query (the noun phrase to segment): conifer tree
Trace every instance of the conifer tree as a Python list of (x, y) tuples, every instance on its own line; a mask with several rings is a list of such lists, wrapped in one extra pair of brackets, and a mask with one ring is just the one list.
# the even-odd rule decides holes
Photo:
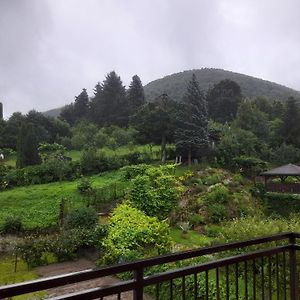
[(182, 102), (181, 107), (178, 114), (178, 126), (175, 132), (175, 139), (177, 148), (183, 148), (187, 150), (188, 154), (188, 163), (191, 167), (191, 159), (193, 150), (201, 147), (207, 145), (208, 141), (208, 130), (207, 107), (205, 97), (198, 84), (195, 74), (193, 74), (192, 79), (187, 86), (187, 90)]
[(95, 87), (94, 90), (94, 97), (91, 99), (90, 104), (90, 112), (89, 114), (90, 120), (99, 125), (101, 124), (101, 117), (102, 117), (101, 113), (103, 109), (103, 87), (101, 83), (99, 82), (98, 82)]
[(129, 109), (129, 115), (133, 115), (137, 112), (139, 108), (145, 104), (145, 98), (143, 86), (139, 76), (135, 75), (132, 77), (132, 81), (127, 92), (127, 98)]
[(125, 87), (124, 87), (120, 78), (113, 70), (106, 77), (103, 83), (102, 97), (101, 114), (100, 116), (101, 120), (101, 125), (104, 126), (116, 125), (122, 127), (127, 126), (129, 117), (129, 113), (126, 95)]
[(76, 121), (80, 121), (81, 120), (87, 118), (88, 113), (89, 109), (89, 98), (86, 89), (84, 88), (80, 94), (76, 97), (75, 96), (74, 108), (74, 112)]

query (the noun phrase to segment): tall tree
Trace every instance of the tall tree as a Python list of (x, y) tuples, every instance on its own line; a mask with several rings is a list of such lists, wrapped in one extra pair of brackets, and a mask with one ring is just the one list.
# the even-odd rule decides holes
[(16, 164), (18, 168), (22, 168), (26, 166), (31, 165), (39, 164), (40, 162), (40, 158), (38, 152), (38, 142), (33, 125), (30, 123), (23, 123), (21, 126), (18, 137), (17, 150), (17, 160)]
[(175, 133), (176, 147), (181, 148), (187, 149), (188, 153), (188, 163), (190, 167), (191, 165), (192, 152), (194, 148), (199, 148), (208, 144), (208, 128), (207, 107), (206, 100), (204, 95), (200, 88), (196, 78), (195, 74), (193, 74), (192, 79), (188, 84), (186, 93), (181, 105), (181, 108), (178, 115), (178, 127)]
[(76, 98), (75, 96), (74, 107), (74, 112), (76, 120), (79, 121), (87, 118), (87, 116), (89, 109), (89, 98), (87, 92), (87, 91), (84, 87), (82, 91)]
[(132, 115), (137, 112), (139, 108), (145, 104), (145, 98), (143, 86), (139, 76), (135, 75), (132, 77), (132, 81), (127, 91), (127, 98), (129, 110), (129, 115)]
[(116, 125), (122, 127), (127, 126), (129, 117), (129, 113), (126, 95), (125, 87), (124, 87), (120, 78), (113, 70), (106, 77), (103, 83), (101, 113), (100, 117), (101, 121), (100, 125), (105, 126)]
[(95, 87), (94, 90), (94, 97), (91, 99), (90, 104), (90, 114), (89, 112), (90, 120), (93, 122), (99, 125), (101, 125), (102, 119), (101, 121), (102, 115), (101, 115), (103, 108), (103, 87), (101, 83), (99, 82), (98, 82)]
[(228, 121), (232, 121), (235, 117), (237, 112), (238, 107), (242, 99), (242, 95), (240, 87), (237, 83), (229, 79), (225, 79), (214, 85), (207, 93), (206, 97), (208, 105), (209, 117), (218, 122), (224, 123)]
[(161, 160), (163, 164), (166, 160), (166, 146), (168, 142), (172, 142), (176, 124), (176, 116), (177, 108), (178, 104), (174, 101), (169, 98), (166, 94), (163, 94), (154, 101), (145, 105), (132, 117), (131, 122), (134, 128), (139, 132), (140, 138), (147, 142), (160, 143), (161, 145)]
[(284, 115), (283, 120), (283, 124), (282, 133), (286, 143), (291, 144), (297, 147), (300, 147), (300, 105), (298, 101), (292, 97), (290, 97), (287, 101)]

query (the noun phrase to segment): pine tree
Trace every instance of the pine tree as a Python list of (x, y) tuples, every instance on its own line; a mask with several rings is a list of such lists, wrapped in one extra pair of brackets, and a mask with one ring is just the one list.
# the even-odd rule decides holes
[(178, 126), (175, 134), (176, 148), (182, 148), (187, 149), (188, 153), (188, 163), (191, 167), (191, 159), (193, 150), (201, 147), (207, 145), (208, 141), (208, 130), (207, 107), (205, 97), (198, 84), (195, 74), (193, 74), (192, 79), (188, 84), (186, 94), (181, 105), (181, 108), (178, 115)]
[(31, 165), (39, 164), (40, 162), (40, 158), (38, 152), (38, 143), (33, 125), (30, 123), (23, 123), (21, 126), (19, 133), (17, 144), (17, 160), (16, 164), (18, 168), (22, 168), (26, 166)]
[(103, 110), (103, 87), (101, 83), (99, 82), (98, 82), (94, 89), (94, 97), (91, 99), (90, 104), (90, 111), (89, 116), (91, 121), (99, 125), (101, 125), (101, 120), (102, 116), (101, 114)]
[(88, 113), (89, 109), (89, 98), (87, 92), (85, 88), (84, 87), (82, 91), (76, 98), (75, 96), (74, 108), (74, 112), (76, 121), (79, 121), (83, 119), (87, 118)]
[(145, 104), (145, 98), (143, 86), (139, 76), (135, 75), (132, 77), (132, 81), (127, 92), (127, 98), (129, 110), (129, 115), (133, 115), (137, 112), (139, 108)]
[(101, 112), (101, 125), (104, 126), (116, 125), (122, 127), (127, 126), (129, 117), (129, 113), (126, 95), (125, 87), (124, 87), (120, 78), (113, 70), (106, 77), (103, 83), (102, 99)]

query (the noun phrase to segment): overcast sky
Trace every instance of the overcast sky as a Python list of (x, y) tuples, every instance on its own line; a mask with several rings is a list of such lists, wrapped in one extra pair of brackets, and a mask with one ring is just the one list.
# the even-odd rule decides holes
[(6, 117), (15, 111), (26, 112), (33, 108), (40, 111), (62, 106), (73, 101), (83, 87), (87, 88), (90, 95), (96, 83), (103, 80), (108, 72), (115, 70), (121, 77), (125, 85), (129, 84), (132, 76), (137, 73), (144, 84), (172, 73), (190, 69), (209, 67), (221, 68), (254, 76), (276, 82), (300, 90), (300, 0), (130, 0), (0, 0), (0, 99), (4, 104), (4, 112)]

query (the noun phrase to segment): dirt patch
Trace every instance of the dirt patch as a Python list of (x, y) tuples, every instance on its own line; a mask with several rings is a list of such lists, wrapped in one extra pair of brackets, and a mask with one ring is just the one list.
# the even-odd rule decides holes
[[(39, 275), (44, 278), (47, 277), (69, 273), (92, 269), (96, 267), (95, 263), (86, 259), (81, 259), (71, 262), (67, 262), (45, 266), (39, 267), (36, 270)], [(68, 285), (47, 290), (48, 297), (53, 297), (76, 292), (84, 290), (89, 289), (95, 288), (120, 282), (120, 279), (113, 277), (110, 276), (97, 279), (90, 280), (78, 283)], [(125, 292), (127, 293), (122, 293), (121, 298), (123, 300), (132, 300), (133, 296), (132, 292)], [(103, 298), (106, 300), (114, 300), (118, 299), (116, 294), (115, 296), (110, 296)], [(151, 300), (151, 297), (145, 295), (144, 298), (146, 300)]]

